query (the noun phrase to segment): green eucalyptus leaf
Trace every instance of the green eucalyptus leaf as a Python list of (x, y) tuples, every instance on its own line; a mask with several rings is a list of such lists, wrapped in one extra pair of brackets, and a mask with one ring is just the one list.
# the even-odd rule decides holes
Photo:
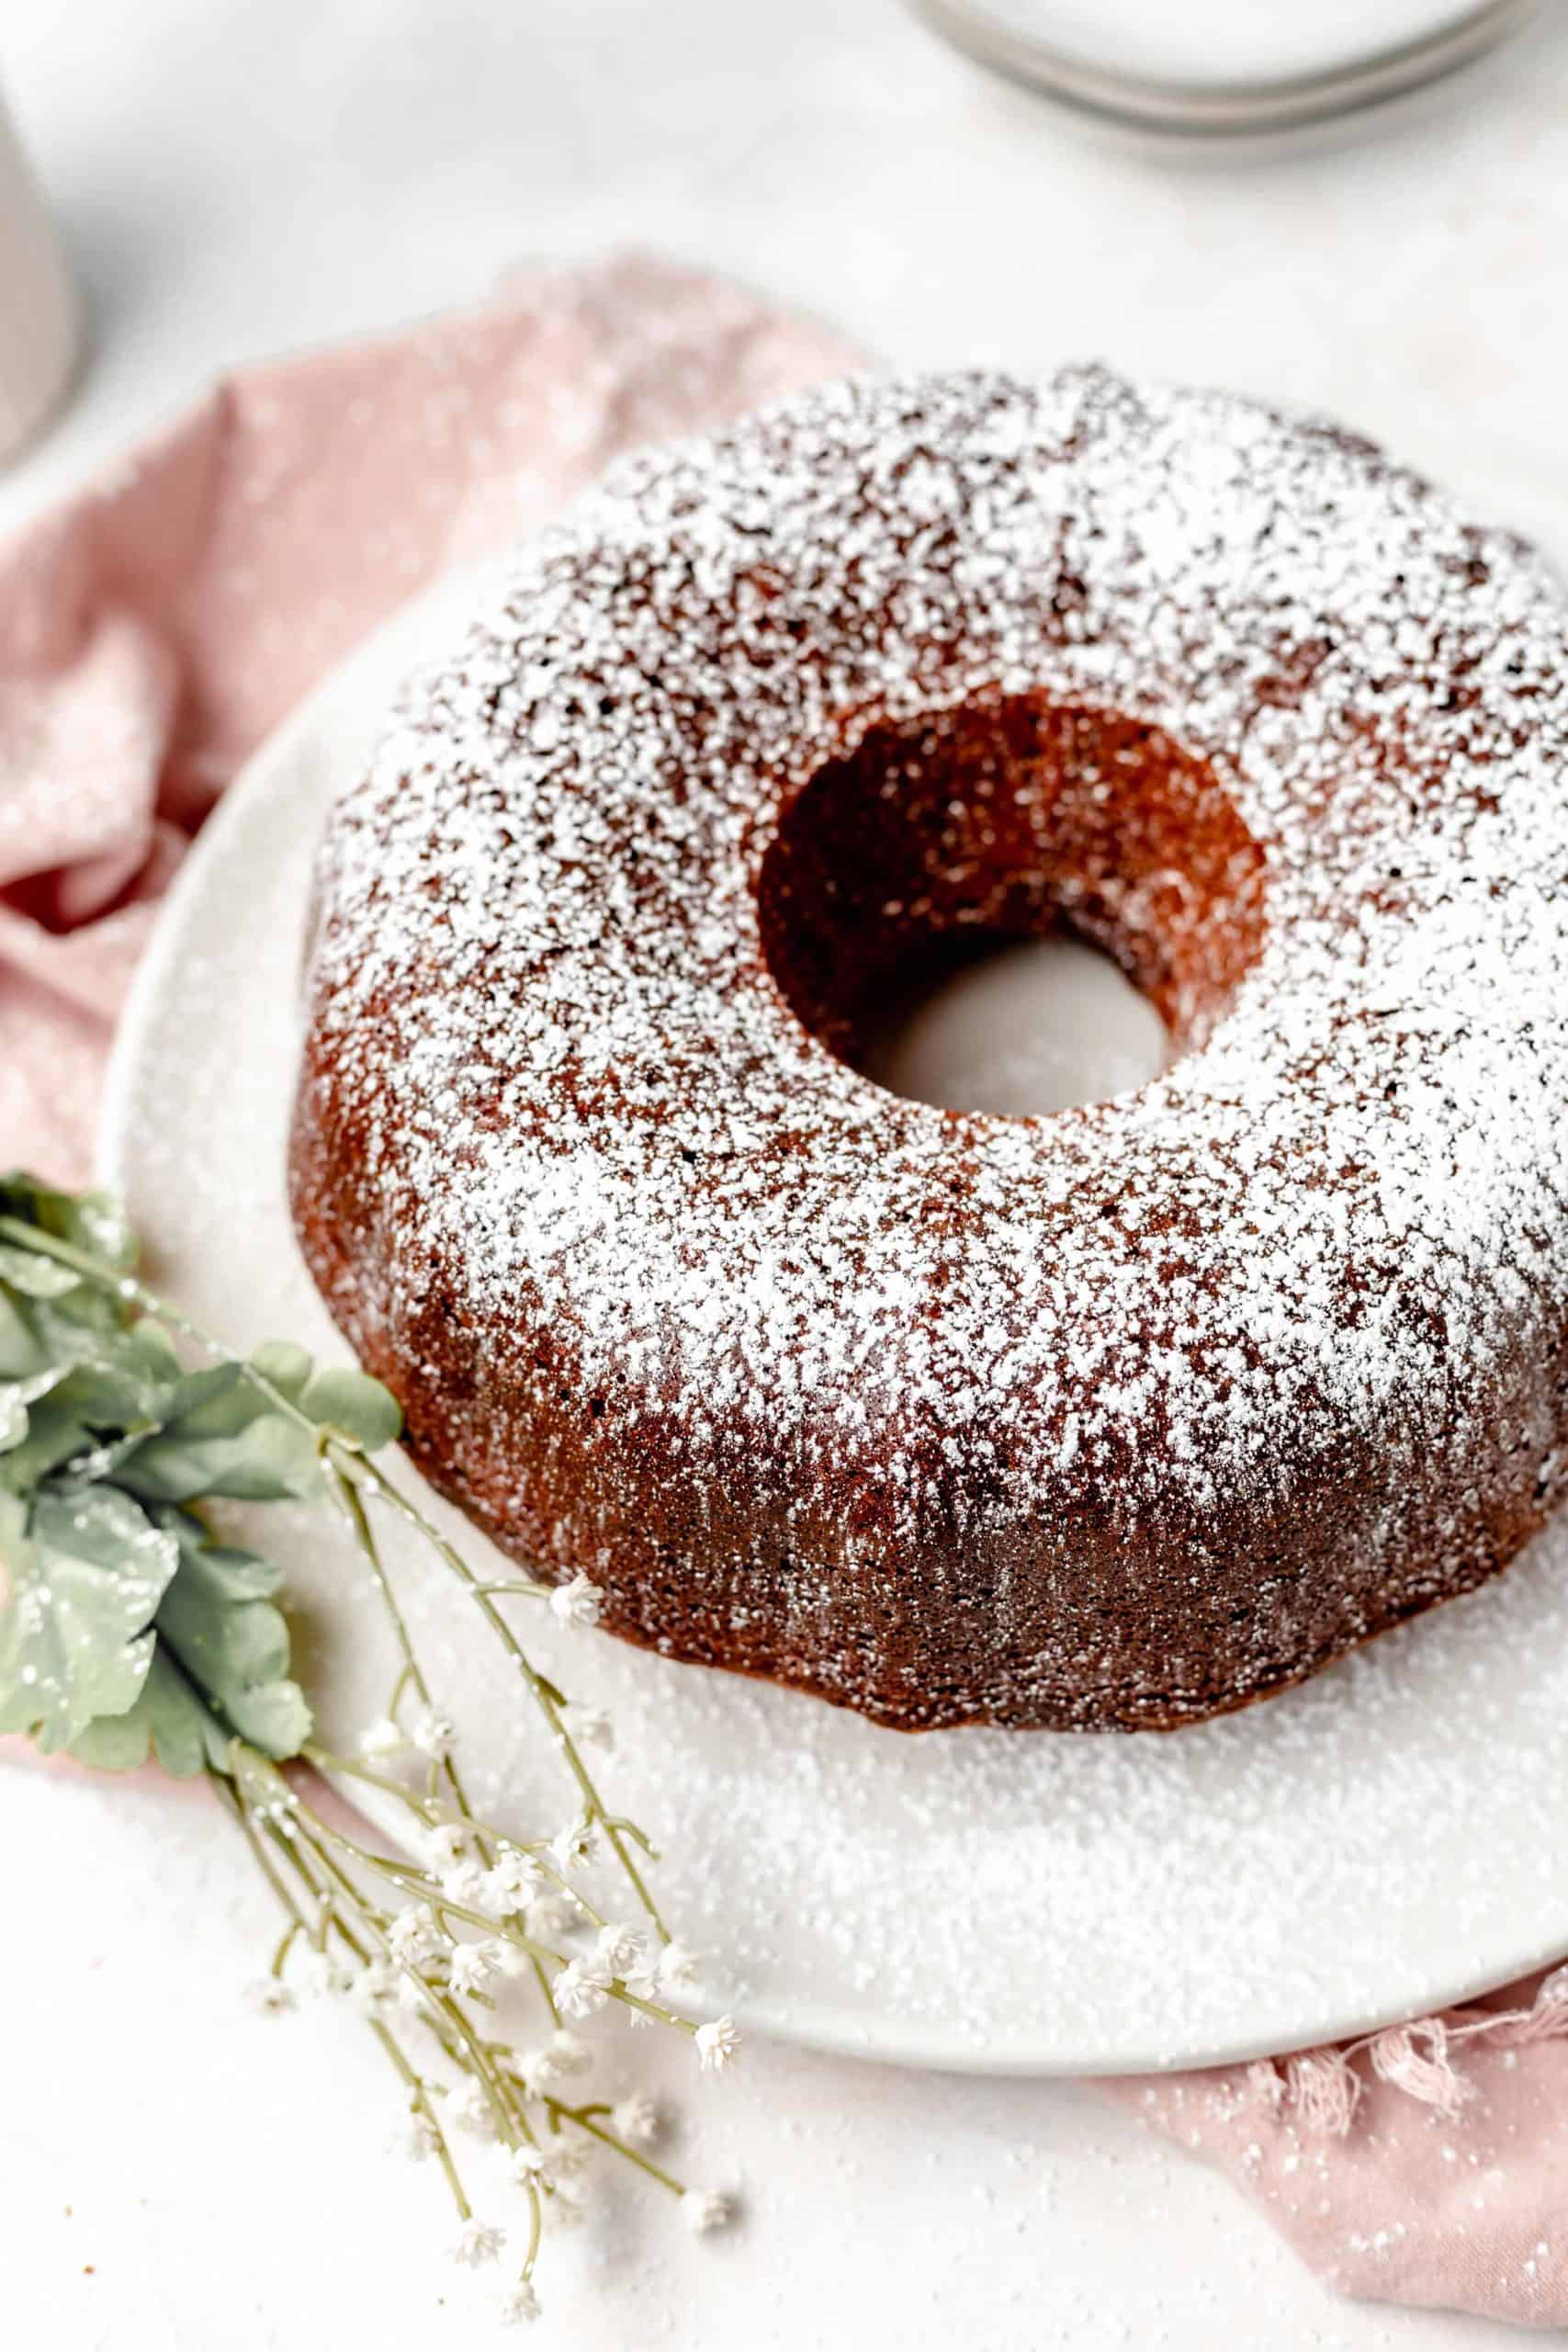
[(27, 1377), (49, 1365), (49, 1352), (41, 1340), (33, 1317), (22, 1300), (0, 1286), (0, 1378), (12, 1379)]
[(88, 1426), (102, 1431), (152, 1429), (164, 1421), (171, 1383), (155, 1371), (125, 1333), (101, 1334), (82, 1330), (73, 1335), (75, 1351), (57, 1353), (55, 1361), (65, 1364), (68, 1377), (60, 1386), (68, 1391), (71, 1407)]
[(401, 1430), (401, 1413), (395, 1398), (380, 1382), (354, 1368), (329, 1367), (313, 1374), (299, 1398), (300, 1408), (321, 1426), (341, 1432), (365, 1452), (371, 1453), (397, 1439)]
[[(27, 1427), (17, 1430), (14, 1408), (19, 1399), (13, 1389), (5, 1419), (8, 1438), (0, 1479), (13, 1493), (27, 1494), (52, 1471), (95, 1444), (101, 1434), (154, 1428), (171, 1385), (168, 1365), (148, 1355), (125, 1327), (117, 1304), (81, 1283), (68, 1293), (26, 1294), (0, 1283), (0, 1388), (14, 1384), (31, 1389)], [(50, 1270), (51, 1261), (39, 1257), (32, 1263)]]
[(149, 1666), (147, 1679), (132, 1705), (121, 1714), (96, 1717), (62, 1744), (67, 1752), (95, 1770), (119, 1771), (133, 1770), (147, 1762), (152, 1744), (152, 1718), (148, 1692), (159, 1661), (155, 1646)]
[(207, 1769), (226, 1770), (231, 1733), (214, 1715), (161, 1645), (154, 1652), (147, 1678), (133, 1705), (123, 1715), (97, 1718), (71, 1742), (71, 1754), (96, 1770), (126, 1770), (143, 1765), (152, 1754), (164, 1770), (178, 1778), (191, 1778)]
[(193, 1684), (237, 1733), (276, 1759), (294, 1755), (310, 1734), (310, 1713), (297, 1687), (288, 1678), (289, 1646), (286, 1621), (266, 1596), (277, 1587), (277, 1572), (254, 1555), (212, 1543), (204, 1526), (186, 1512), (162, 1513), (162, 1522), (179, 1545), (180, 1565), (159, 1610), (158, 1631)]
[(180, 1568), (165, 1595), (159, 1614), (159, 1635), (169, 1643), (197, 1684), (227, 1703), (230, 1694), (250, 1684), (269, 1681), (288, 1672), (289, 1642), (282, 1615), (268, 1600), (239, 1590), (220, 1562), (212, 1560), (197, 1541), (182, 1541)]
[(306, 1498), (320, 1491), (320, 1470), (310, 1435), (276, 1409), (248, 1377), (244, 1366), (234, 1362), (181, 1376), (164, 1395), (160, 1427), (118, 1466), (118, 1475), (126, 1486), (149, 1501), (179, 1503), (206, 1497), (249, 1500)]
[(15, 1493), (28, 1494), (54, 1473), (96, 1453), (99, 1458), (89, 1475), (101, 1478), (128, 1438), (134, 1445), (157, 1428), (162, 1384), (152, 1378), (122, 1334), (109, 1341), (85, 1334), (91, 1354), (58, 1366), (29, 1408), (26, 1432), (9, 1452), (0, 1453), (0, 1482)]
[(220, 1600), (227, 1604), (273, 1598), (281, 1587), (282, 1573), (276, 1564), (249, 1550), (216, 1542), (205, 1523), (186, 1510), (171, 1510), (158, 1515), (180, 1545), (183, 1562), (193, 1570), (198, 1567), (204, 1580), (214, 1588)]
[(0, 1216), (32, 1226), (84, 1252), (112, 1271), (123, 1273), (134, 1264), (137, 1255), (136, 1242), (123, 1206), (113, 1195), (99, 1192), (72, 1194), (54, 1190), (26, 1171), (13, 1170), (0, 1178)]
[(58, 1387), (68, 1374), (73, 1381), (69, 1401), (85, 1426), (109, 1429), (135, 1423), (148, 1428), (157, 1421), (173, 1384), (169, 1363), (150, 1351), (112, 1314), (106, 1323), (100, 1311), (106, 1303), (85, 1287), (68, 1296), (27, 1299), (0, 1286), (0, 1380), (28, 1380), (49, 1371)]
[(283, 1575), (276, 1564), (245, 1549), (209, 1543), (203, 1556), (209, 1574), (221, 1585), (231, 1603), (274, 1599), (282, 1588)]
[(150, 1502), (183, 1503), (208, 1497), (253, 1501), (312, 1498), (321, 1491), (321, 1471), (310, 1435), (275, 1413), (265, 1410), (234, 1434), (187, 1437), (178, 1425), (147, 1439), (119, 1464), (117, 1476), (130, 1490)]
[(237, 1434), (271, 1408), (245, 1377), (243, 1365), (231, 1361), (180, 1374), (168, 1393), (164, 1416), (165, 1429), (193, 1439)]
[(132, 1319), (127, 1305), (115, 1291), (84, 1279), (70, 1290), (38, 1302), (33, 1320), (53, 1353), (61, 1356), (82, 1351), (94, 1343), (80, 1335), (96, 1334), (99, 1341), (110, 1340), (122, 1345)]
[(140, 1363), (144, 1365), (149, 1374), (162, 1381), (173, 1381), (182, 1377), (182, 1366), (173, 1340), (168, 1331), (152, 1317), (144, 1317), (130, 1329), (127, 1343)]
[[(353, 1370), (318, 1372), (308, 1351), (282, 1341), (258, 1349), (252, 1367), (226, 1361), (186, 1372), (170, 1336), (120, 1279), (137, 1252), (123, 1209), (106, 1195), (71, 1196), (16, 1172), (0, 1178), (0, 1730), (18, 1728), (106, 1769), (124, 1769), (154, 1756), (174, 1773), (225, 1769), (236, 1734), (277, 1760), (296, 1754), (310, 1730), (310, 1708), (290, 1675), (288, 1626), (273, 1600), (280, 1579), (272, 1563), (219, 1542), (185, 1506), (205, 1498), (318, 1499), (323, 1490), (319, 1430), (368, 1452), (390, 1442), (401, 1428), (397, 1405), (381, 1385)], [(85, 1271), (51, 1253), (51, 1241), (90, 1261)]]
[(75, 1289), (84, 1279), (76, 1271), (46, 1255), (15, 1244), (0, 1241), (0, 1282), (26, 1296), (39, 1298), (57, 1297)]
[(299, 1686), (290, 1679), (281, 1678), (272, 1682), (250, 1687), (231, 1701), (225, 1711), (239, 1735), (275, 1761), (285, 1761), (298, 1755), (310, 1736), (313, 1724), (310, 1706)]
[[(23, 1429), (0, 1453), (0, 1487), (24, 1500), (32, 1495), (49, 1476), (91, 1448), (91, 1431), (72, 1408), (67, 1390), (67, 1376), (62, 1375), (49, 1391), (27, 1408)], [(15, 1389), (24, 1392), (30, 1384), (17, 1383)]]
[(179, 1546), (171, 1533), (154, 1525), (132, 1498), (107, 1487), (67, 1485), (40, 1491), (29, 1514), (14, 1496), (0, 1496), (0, 1560), (4, 1560), (8, 1591), (0, 1617), (0, 1730), (30, 1732), (47, 1752), (68, 1745), (97, 1716), (121, 1714), (133, 1704), (152, 1663), (152, 1618), (179, 1565)]
[(255, 1371), (292, 1401), (297, 1401), (313, 1374), (313, 1360), (309, 1351), (291, 1341), (265, 1341), (254, 1351), (251, 1362)]
[(123, 1203), (115, 1195), (100, 1190), (73, 1197), (71, 1202), (72, 1220), (65, 1237), (105, 1263), (127, 1273), (135, 1266), (140, 1253), (138, 1242)]
[(50, 1368), (26, 1379), (0, 1382), (0, 1453), (12, 1452), (28, 1437), (30, 1410), (67, 1376), (62, 1370)]

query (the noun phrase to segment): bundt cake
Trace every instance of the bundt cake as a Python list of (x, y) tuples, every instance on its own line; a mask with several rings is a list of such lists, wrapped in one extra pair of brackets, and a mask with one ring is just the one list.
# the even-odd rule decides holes
[[(507, 1552), (548, 1577), (587, 1574), (614, 1631), (677, 1657), (773, 1678), (897, 1726), (1171, 1727), (1252, 1701), (1506, 1566), (1568, 1483), (1568, 604), (1540, 559), (1346, 433), (1218, 393), (1140, 388), (1091, 368), (1038, 384), (980, 372), (829, 385), (716, 436), (625, 461), (508, 567), (449, 657), (410, 688), (370, 770), (337, 806), (323, 849), (290, 1179), (299, 1240), (335, 1321), (402, 1403), (418, 1464)], [(1108, 951), (1166, 1018), (1173, 1064), (1142, 1091), (1043, 1118), (961, 1114), (892, 1096), (855, 1067), (892, 992), (963, 947), (1066, 924)]]

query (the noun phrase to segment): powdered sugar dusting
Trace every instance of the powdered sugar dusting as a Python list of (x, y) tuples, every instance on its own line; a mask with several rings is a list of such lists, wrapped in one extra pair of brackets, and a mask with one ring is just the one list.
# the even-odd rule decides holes
[[(1215, 394), (1138, 390), (1091, 369), (1040, 388), (978, 375), (829, 387), (713, 440), (625, 464), (519, 560), (448, 662), (412, 690), (367, 781), (339, 809), (326, 854), (296, 1204), (336, 1228), (312, 1257), (338, 1320), (406, 1398), (428, 1457), (502, 1538), (606, 1580), (622, 1629), (684, 1648), (681, 1598), (649, 1600), (649, 1544), (705, 1623), (697, 1653), (759, 1666), (900, 1721), (1162, 1722), (1234, 1703), (1503, 1564), (1561, 1491), (1568, 1252), (1565, 609), (1537, 560), (1348, 438)], [(961, 1116), (892, 1099), (839, 1061), (790, 1014), (763, 956), (755, 888), (784, 807), (874, 729), (1025, 695), (1134, 718), (1205, 762), (1263, 859), (1262, 946), (1224, 1007), (1186, 1006), (1193, 1050), (1138, 1094), (1036, 1122)]]

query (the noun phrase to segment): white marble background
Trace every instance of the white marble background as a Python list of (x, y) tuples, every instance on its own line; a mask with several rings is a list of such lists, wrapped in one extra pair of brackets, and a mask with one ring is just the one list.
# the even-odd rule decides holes
[[(478, 296), (519, 254), (586, 253), (634, 238), (739, 270), (907, 362), (994, 358), (1031, 366), (1084, 355), (1331, 406), (1568, 555), (1568, 8), (1546, 0), (1538, 31), (1465, 79), (1388, 116), (1281, 150), (1184, 156), (1083, 130), (950, 57), (886, 0), (85, 0), (4, 12), (0, 74), (62, 211), (94, 306), (96, 346), (81, 395), (51, 437), (0, 484), (0, 525), (19, 519), (164, 413), (222, 365)], [(438, 2259), (448, 2229), (431, 2177), (382, 2156), (392, 2109), (373, 2053), (327, 2018), (262, 2026), (235, 1999), (271, 1922), (220, 1821), (191, 1800), (47, 1777), (0, 1764), (0, 2342), (79, 2352), (310, 2352), (344, 2343), (439, 2351), (488, 2340), (466, 2277)], [(749, 2218), (723, 2242), (691, 2244), (648, 2201), (624, 2199), (553, 2267), (546, 2340), (596, 2352), (809, 2352), (866, 2343), (1006, 2352), (1117, 2346), (1444, 2346), (1510, 2341), (1500, 2328), (1339, 2304), (1307, 2281), (1235, 2193), (1079, 2090), (885, 2073), (755, 2047), (744, 2074), (686, 2103), (690, 2168), (746, 2191)]]

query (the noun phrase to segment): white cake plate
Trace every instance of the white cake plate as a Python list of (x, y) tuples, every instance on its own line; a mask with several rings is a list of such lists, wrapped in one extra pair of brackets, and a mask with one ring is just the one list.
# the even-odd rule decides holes
[[(800, 2042), (896, 2062), (1020, 2074), (1112, 2072), (1216, 2062), (1306, 2045), (1462, 1996), (1568, 1951), (1568, 1527), (1559, 1521), (1497, 1584), (1381, 1640), (1304, 1687), (1233, 1718), (1172, 1736), (1077, 1737), (969, 1731), (906, 1738), (799, 1695), (659, 1658), (602, 1635), (562, 1634), (536, 1604), (514, 1603), (547, 1668), (615, 1720), (609, 1792), (661, 1842), (660, 1894), (741, 2020)], [(364, 649), (255, 757), (202, 836), (174, 891), (119, 1033), (102, 1132), (102, 1168), (147, 1238), (152, 1278), (234, 1345), (286, 1335), (330, 1358), (342, 1351), (297, 1253), (284, 1201), (283, 1154), (298, 1046), (298, 983), (310, 862), (329, 797), (355, 773), (399, 675), (464, 598), (451, 587)], [(537, 1836), (567, 1816), (559, 1774), (474, 1612), (435, 1568), (396, 1555), (399, 1581), (464, 1737), (463, 1758), (479, 1797), (502, 1819)], [(393, 1668), (364, 1568), (329, 1526), (273, 1508), (261, 1525), (286, 1566), (303, 1669), (326, 1740), (340, 1747), (386, 1705)]]

